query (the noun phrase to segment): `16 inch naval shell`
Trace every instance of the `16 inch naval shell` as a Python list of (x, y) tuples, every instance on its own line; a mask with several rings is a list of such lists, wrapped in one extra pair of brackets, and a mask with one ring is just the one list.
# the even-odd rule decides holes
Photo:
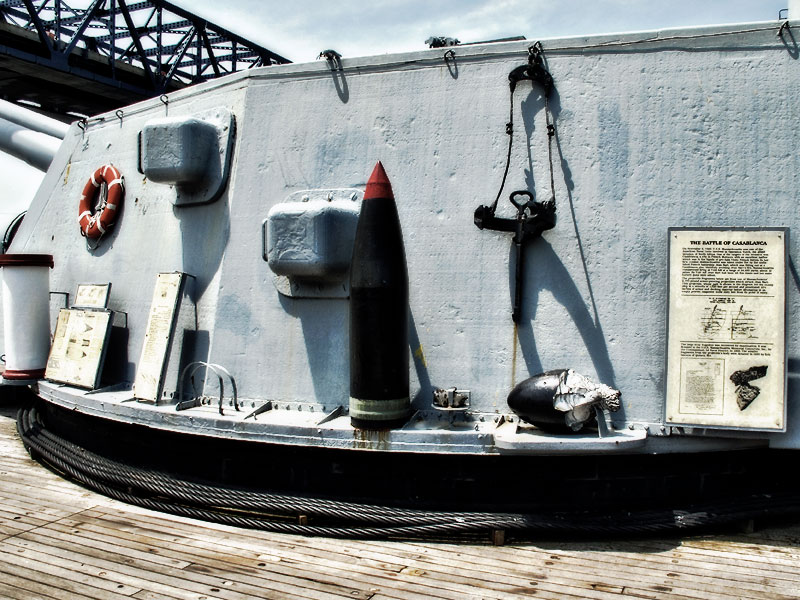
[(366, 187), (356, 231), (350, 273), (350, 416), (353, 427), (364, 429), (389, 429), (403, 424), (410, 416), (408, 329), (408, 276), (401, 228), (392, 188), (382, 164), (377, 162)]

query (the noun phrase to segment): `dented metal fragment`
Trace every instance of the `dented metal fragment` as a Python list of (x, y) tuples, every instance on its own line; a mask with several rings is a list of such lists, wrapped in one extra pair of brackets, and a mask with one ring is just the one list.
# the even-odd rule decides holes
[(536, 375), (518, 384), (509, 395), (508, 400), (509, 407), (522, 419), (543, 429), (561, 431), (567, 430), (578, 431), (594, 417), (594, 406), (612, 412), (619, 411), (621, 392), (602, 383), (596, 383), (571, 369), (559, 369)]

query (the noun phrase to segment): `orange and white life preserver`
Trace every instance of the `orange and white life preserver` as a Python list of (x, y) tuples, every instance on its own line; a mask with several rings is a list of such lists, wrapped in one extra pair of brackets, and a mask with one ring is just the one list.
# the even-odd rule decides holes
[[(124, 186), (123, 177), (118, 170), (112, 164), (106, 164), (95, 171), (85, 185), (83, 189), (79, 204), (79, 214), (78, 221), (82, 234), (89, 238), (94, 239), (101, 238), (114, 223), (118, 212), (122, 205), (124, 194)], [(100, 187), (104, 182), (107, 186), (107, 198), (95, 207), (95, 197)]]

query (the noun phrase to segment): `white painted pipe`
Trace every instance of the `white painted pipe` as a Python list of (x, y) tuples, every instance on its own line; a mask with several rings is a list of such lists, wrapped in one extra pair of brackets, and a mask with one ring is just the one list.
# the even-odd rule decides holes
[(43, 133), (49, 136), (63, 139), (69, 129), (69, 125), (18, 105), (4, 100), (0, 100), (0, 118), (13, 122), (27, 129)]
[(34, 380), (44, 377), (50, 346), (49, 289), (49, 272), (53, 265), (52, 255), (34, 254), (2, 254), (0, 258), (0, 268), (2, 268), (2, 287), (5, 357), (6, 367), (2, 378), (9, 380)]
[(22, 160), (41, 171), (46, 171), (61, 144), (61, 139), (28, 129), (16, 123), (0, 118), (0, 149)]

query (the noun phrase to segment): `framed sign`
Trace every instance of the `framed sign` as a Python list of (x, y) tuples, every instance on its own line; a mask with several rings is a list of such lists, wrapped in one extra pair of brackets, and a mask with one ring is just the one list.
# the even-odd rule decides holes
[(107, 309), (111, 286), (111, 282), (106, 284), (78, 284), (77, 291), (73, 307), (88, 308), (86, 307)]
[(786, 359), (785, 307), (788, 228), (669, 228), (669, 280), (666, 423), (704, 427), (772, 431), (786, 431)]
[(110, 331), (111, 311), (102, 310), (63, 309), (59, 313), (53, 342), (46, 367), (45, 378), (51, 381), (63, 383), (93, 390), (98, 387)]

